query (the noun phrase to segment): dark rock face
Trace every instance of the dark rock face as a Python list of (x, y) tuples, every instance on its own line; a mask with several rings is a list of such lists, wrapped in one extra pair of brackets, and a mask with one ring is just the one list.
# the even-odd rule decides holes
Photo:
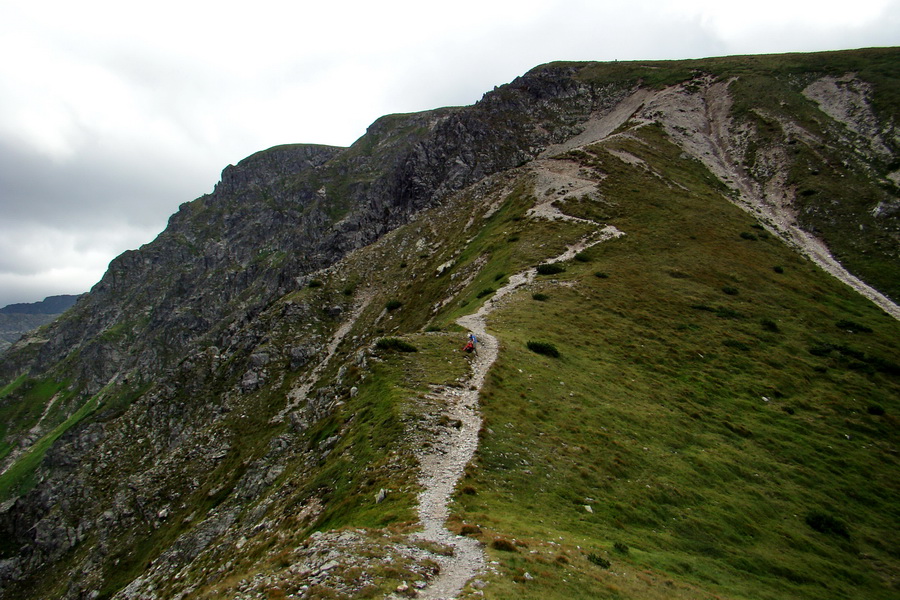
[(225, 169), (213, 193), (183, 205), (156, 240), (135, 251), (127, 251), (112, 261), (106, 274), (65, 320), (56, 325), (36, 354), (12, 352), (0, 368), (5, 377), (24, 369), (45, 370), (78, 349), (93, 360), (81, 361), (78, 376), (95, 393), (117, 373), (134, 370), (147, 374), (168, 368), (196, 344), (225, 345), (222, 331), (228, 324), (249, 320), (274, 299), (295, 288), (303, 276), (332, 264), (350, 250), (361, 247), (409, 220), (417, 211), (486, 176), (526, 162), (545, 146), (573, 134), (575, 126), (597, 108), (592, 91), (570, 77), (570, 69), (546, 69), (491, 92), (474, 107), (388, 117), (374, 123), (367, 134), (350, 148), (304, 145), (279, 146), (253, 155)]

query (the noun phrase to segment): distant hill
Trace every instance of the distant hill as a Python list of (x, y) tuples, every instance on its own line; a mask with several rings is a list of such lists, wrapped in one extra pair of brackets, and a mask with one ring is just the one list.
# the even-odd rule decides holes
[(19, 339), (25, 333), (50, 322), (76, 303), (79, 295), (58, 295), (48, 297), (39, 302), (11, 304), (0, 309), (0, 353)]
[(8, 314), (55, 315), (60, 314), (75, 304), (80, 295), (58, 295), (46, 297), (43, 301), (31, 303), (17, 303), (8, 305), (0, 309), (0, 314)]

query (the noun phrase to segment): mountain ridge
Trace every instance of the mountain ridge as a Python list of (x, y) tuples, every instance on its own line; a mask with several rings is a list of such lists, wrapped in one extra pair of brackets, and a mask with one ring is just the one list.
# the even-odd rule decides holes
[[(848, 471), (859, 492), (841, 492), (854, 514), (827, 503), (830, 441), (843, 426), (875, 453), (847, 447), (843, 462), (888, 480), (895, 472), (896, 322), (792, 253), (811, 231), (827, 239), (839, 258), (890, 295), (897, 267), (896, 103), (895, 48), (831, 54), (725, 58), (671, 63), (550, 63), (488, 93), (477, 105), (379, 118), (353, 146), (279, 145), (226, 168), (214, 192), (182, 206), (156, 241), (116, 258), (101, 281), (62, 321), (13, 347), (3, 359), (0, 587), (8, 597), (370, 597), (391, 592), (430, 598), (448, 547), (415, 537), (422, 448), (441, 448), (456, 426), (445, 400), (478, 364), (459, 353), (460, 317), (492, 306), (489, 327), (501, 350), (480, 389), (478, 447), (453, 497), (446, 528), (474, 536), (494, 562), (461, 590), (465, 596), (592, 597), (615, 593), (625, 597), (775, 597), (862, 586), (874, 597), (889, 597), (896, 557), (879, 539), (897, 522), (888, 482), (882, 492)], [(778, 494), (730, 462), (710, 462), (706, 448), (730, 460), (741, 451), (791, 494)], [(783, 458), (801, 452), (784, 437), (789, 430), (815, 449), (810, 468)], [(844, 539), (855, 545), (851, 576), (832, 578)], [(557, 359), (522, 350), (536, 339), (562, 351)], [(614, 588), (603, 561), (638, 577)], [(653, 508), (630, 490), (632, 480), (648, 481)], [(774, 517), (768, 504), (806, 515), (787, 524)], [(561, 272), (546, 278), (534, 267), (560, 256)], [(776, 567), (753, 542), (788, 556), (786, 566)], [(703, 533), (717, 527), (732, 546), (721, 549)], [(667, 539), (668, 522), (677, 522), (683, 545)], [(798, 566), (800, 559), (828, 567), (815, 573)], [(680, 478), (687, 463), (696, 471), (693, 485)], [(640, 428), (634, 406), (658, 429)], [(744, 522), (741, 513), (754, 514), (767, 529)], [(764, 431), (783, 457), (767, 454)], [(722, 509), (705, 506), (703, 495), (716, 497)]]

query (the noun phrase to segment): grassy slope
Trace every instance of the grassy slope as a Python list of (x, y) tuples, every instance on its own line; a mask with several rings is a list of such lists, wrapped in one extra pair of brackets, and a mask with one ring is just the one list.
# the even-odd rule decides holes
[[(824, 239), (838, 259), (856, 275), (896, 300), (900, 295), (900, 263), (896, 260), (898, 251), (896, 219), (874, 216), (873, 210), (881, 201), (889, 205), (896, 197), (898, 188), (887, 183), (887, 175), (898, 168), (898, 161), (877, 160), (865, 166), (848, 158), (846, 143), (835, 134), (848, 135), (844, 126), (825, 117), (816, 104), (802, 95), (802, 90), (815, 79), (825, 76), (840, 77), (851, 72), (873, 86), (870, 100), (884, 132), (893, 126), (900, 101), (900, 80), (897, 76), (898, 48), (873, 48), (869, 49), (809, 54), (790, 54), (727, 57), (678, 61), (646, 61), (603, 63), (551, 63), (577, 67), (579, 79), (599, 85), (642, 83), (647, 86), (659, 88), (680, 83), (703, 72), (726, 79), (736, 77), (729, 88), (735, 99), (733, 115), (737, 120), (753, 124), (759, 140), (748, 148), (745, 167), (767, 173), (767, 151), (772, 144), (785, 144), (793, 163), (786, 185), (796, 190), (800, 224)], [(795, 122), (822, 141), (811, 146), (797, 141), (791, 132), (783, 129), (779, 119), (785, 122)]]
[[(490, 551), (507, 576), (484, 590), (493, 598), (702, 597), (755, 598), (892, 597), (900, 557), (891, 539), (900, 524), (897, 502), (897, 401), (900, 383), (895, 362), (900, 324), (770, 238), (744, 239), (741, 232), (760, 232), (749, 217), (720, 198), (718, 187), (698, 165), (685, 160), (653, 130), (642, 133), (653, 145), (627, 144), (627, 149), (690, 191), (670, 186), (601, 152), (581, 158), (609, 175), (600, 188), (618, 203), (618, 216), (611, 221), (628, 236), (590, 250), (591, 263), (573, 263), (562, 277), (578, 283), (572, 288), (545, 282), (538, 285), (550, 299), (539, 304), (522, 292), (491, 320), (503, 347), (483, 395), (485, 428), (477, 463), (464, 483), (478, 493), (458, 496), (458, 522), (480, 524), (487, 542), (493, 534), (520, 540), (518, 552)], [(551, 342), (563, 353), (554, 360), (527, 351), (524, 343), (534, 339)], [(851, 333), (835, 325), (843, 319), (870, 328), (872, 333)], [(817, 531), (805, 522), (817, 514), (820, 521), (834, 526), (828, 534)], [(587, 560), (589, 553), (612, 561), (608, 570)]]

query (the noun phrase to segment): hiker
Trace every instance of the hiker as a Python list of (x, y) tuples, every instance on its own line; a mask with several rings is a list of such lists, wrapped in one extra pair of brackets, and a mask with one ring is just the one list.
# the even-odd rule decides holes
[(477, 342), (477, 338), (474, 333), (470, 332), (468, 336), (467, 342), (463, 349), (466, 352), (475, 352), (477, 355), (477, 348), (476, 346)]

